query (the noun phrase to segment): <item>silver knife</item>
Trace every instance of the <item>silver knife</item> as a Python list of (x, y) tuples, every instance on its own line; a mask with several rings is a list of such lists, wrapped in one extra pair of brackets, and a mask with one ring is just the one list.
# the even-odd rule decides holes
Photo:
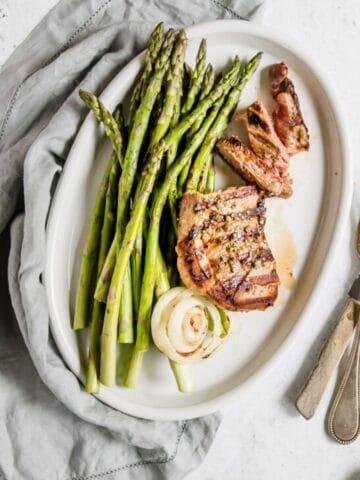
[[(307, 419), (312, 418), (315, 413), (332, 374), (338, 365), (353, 334), (359, 313), (359, 308), (355, 308), (358, 304), (360, 307), (360, 275), (354, 282), (349, 292), (345, 306), (333, 331), (320, 353), (320, 355), (315, 366), (303, 387), (295, 403), (297, 410)], [(354, 360), (358, 357), (355, 354)]]
[(355, 335), (347, 361), (344, 373), (330, 408), (328, 419), (328, 430), (330, 435), (338, 442), (344, 444), (350, 443), (356, 439), (360, 432), (359, 386), (360, 346), (360, 324), (359, 320), (360, 308), (360, 275), (355, 281), (348, 295), (353, 299), (355, 310), (354, 316), (355, 328)]

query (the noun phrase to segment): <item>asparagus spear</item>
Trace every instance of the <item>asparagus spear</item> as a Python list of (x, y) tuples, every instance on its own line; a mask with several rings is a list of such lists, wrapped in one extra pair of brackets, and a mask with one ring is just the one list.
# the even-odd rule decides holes
[[(201, 89), (199, 100), (202, 100), (209, 92), (213, 86), (215, 80), (215, 76), (211, 64), (209, 64), (205, 72), (202, 84)], [(190, 161), (187, 166), (183, 170), (180, 175), (179, 180), (179, 185), (177, 191), (177, 198), (181, 197), (183, 190), (185, 184), (191, 167)], [(204, 118), (204, 116), (198, 118), (197, 122), (194, 123), (192, 127), (187, 134), (188, 138), (191, 138), (196, 132), (199, 128)]]
[(179, 124), (168, 133), (165, 138), (155, 145), (151, 152), (150, 159), (142, 173), (135, 197), (137, 200), (134, 206), (130, 220), (127, 225), (121, 248), (119, 252), (109, 291), (102, 335), (101, 382), (110, 386), (114, 384), (115, 380), (116, 350), (116, 332), (119, 307), (125, 271), (130, 256), (133, 248), (139, 226), (143, 219), (149, 197), (152, 191), (156, 177), (160, 167), (162, 158), (169, 146), (176, 142), (185, 134), (198, 117), (224, 95), (233, 83), (239, 72), (239, 60), (236, 59), (231, 69), (205, 99), (201, 101), (193, 111), (188, 113)]
[[(110, 173), (114, 167), (116, 172), (119, 170), (114, 164), (116, 158), (122, 163), (123, 146), (122, 131), (124, 124), (120, 104), (114, 112), (114, 117), (116, 124), (113, 128), (117, 135), (116, 145), (117, 151), (110, 158), (107, 169), (102, 180), (95, 204), (87, 241), (85, 248), (80, 270), (79, 283), (77, 291), (73, 328), (76, 329), (84, 328), (87, 324), (90, 316), (89, 309), (89, 305), (91, 305), (92, 293), (91, 289), (94, 278), (97, 261), (96, 256), (100, 241), (100, 234), (102, 222), (102, 211), (107, 201), (108, 183), (108, 179), (113, 180)], [(96, 98), (90, 94), (93, 107), (97, 103)], [(110, 122), (114, 122), (109, 116)], [(105, 112), (105, 107), (101, 110)], [(107, 214), (105, 210), (105, 219)]]
[(142, 270), (143, 266), (142, 258), (143, 248), (143, 232), (144, 226), (141, 224), (137, 233), (136, 238), (134, 245), (134, 249), (131, 256), (131, 267), (132, 287), (132, 291), (134, 310), (135, 316), (137, 316), (139, 307), (141, 287)]
[(187, 92), (189, 90), (193, 73), (193, 69), (191, 67), (188, 63), (185, 63), (184, 66), (184, 74), (185, 72), (184, 79), (184, 91)]
[(173, 114), (170, 125), (171, 129), (172, 128), (178, 124), (180, 118), (181, 112), (181, 103), (183, 95), (183, 87), (184, 65), (185, 65), (183, 62), (181, 69), (179, 70), (178, 79), (177, 77), (178, 83), (177, 87), (178, 89), (178, 94), (176, 97)]
[(184, 30), (180, 30), (175, 44), (174, 51), (171, 57), (171, 64), (168, 72), (167, 79), (166, 91), (162, 110), (158, 119), (155, 129), (153, 130), (150, 142), (150, 149), (165, 135), (170, 125), (173, 118), (176, 102), (180, 95), (179, 94), (180, 88), (179, 79), (181, 79), (185, 55), (186, 43), (186, 34)]
[(193, 106), (197, 96), (200, 90), (206, 66), (206, 41), (207, 40), (203, 39), (200, 44), (199, 49), (197, 54), (195, 67), (190, 80), (190, 84), (184, 104), (181, 111), (182, 114), (185, 114), (191, 110)]
[(243, 89), (246, 84), (256, 70), (261, 60), (262, 52), (259, 52), (246, 64), (241, 74), (239, 82), (234, 86), (229, 94), (225, 105), (212, 127), (209, 131), (194, 161), (187, 184), (187, 190), (191, 190), (196, 191), (198, 187), (200, 176), (206, 162), (213, 150), (215, 143), (223, 134), (228, 124), (230, 117), (238, 102)]
[(90, 226), (85, 246), (83, 251), (76, 297), (73, 327), (75, 330), (84, 328), (88, 325), (89, 317), (89, 312), (92, 302), (92, 288), (96, 273), (98, 252), (100, 243), (101, 229), (104, 213), (109, 176), (114, 160), (113, 154), (102, 179), (95, 203), (90, 221)]
[(129, 262), (125, 271), (124, 282), (121, 300), (121, 306), (119, 320), (119, 324), (118, 343), (134, 343), (133, 314), (133, 302), (132, 283), (130, 263)]
[[(112, 155), (112, 166), (110, 171), (106, 195), (105, 207), (100, 243), (99, 253), (97, 265), (97, 273), (100, 274), (106, 255), (107, 251), (110, 246), (115, 224), (116, 216), (116, 208), (117, 188), (120, 171), (120, 165), (114, 152)], [(90, 332), (89, 349), (88, 360), (86, 370), (86, 379), (85, 388), (88, 393), (98, 393), (99, 389), (99, 379), (98, 381), (100, 362), (100, 337), (103, 317), (104, 315), (104, 304), (98, 302), (94, 299), (91, 313)]]
[(136, 110), (138, 107), (142, 96), (144, 96), (146, 87), (148, 83), (150, 77), (153, 71), (153, 67), (156, 61), (157, 56), (159, 53), (164, 37), (164, 26), (162, 21), (155, 28), (150, 37), (148, 44), (147, 50), (145, 54), (145, 66), (140, 78), (135, 87), (130, 101), (129, 116), (129, 125), (131, 128), (135, 114)]
[(79, 94), (81, 98), (88, 108), (92, 110), (96, 118), (99, 122), (103, 123), (106, 135), (107, 135), (111, 142), (113, 149), (117, 156), (119, 162), (122, 167), (123, 157), (122, 153), (123, 147), (123, 140), (119, 125), (115, 118), (99, 99), (93, 94), (80, 89)]
[(125, 122), (125, 120), (123, 110), (123, 104), (119, 103), (115, 110), (113, 115), (115, 120), (118, 124), (119, 128), (122, 138), (123, 148), (122, 157), (124, 157), (124, 148), (127, 142), (127, 128)]
[(214, 162), (214, 155), (211, 155), (210, 165), (208, 173), (205, 192), (208, 193), (213, 192), (215, 189), (215, 175), (216, 177)]
[[(215, 76), (213, 68), (211, 64), (208, 64), (207, 68), (206, 68), (203, 80), (201, 87), (201, 91), (200, 93), (199, 100), (201, 100), (206, 97), (213, 87), (215, 80)], [(199, 117), (199, 119), (193, 125), (188, 134), (189, 137), (193, 136), (200, 127), (204, 117)]]
[[(116, 152), (112, 152), (112, 166), (109, 175), (108, 188), (107, 186), (103, 225), (102, 226), (99, 252), (97, 268), (97, 275), (99, 275), (112, 239), (116, 217), (117, 191), (118, 183), (120, 172), (120, 164), (117, 160)], [(85, 388), (88, 393), (98, 393), (99, 389), (100, 350), (100, 337), (105, 308), (103, 304), (93, 299), (93, 303), (91, 315), (88, 360), (86, 370), (86, 379)], [(124, 145), (125, 139), (125, 124), (122, 109), (122, 104), (119, 104), (115, 110), (113, 116), (118, 125), (122, 138), (122, 145)]]
[[(210, 173), (212, 165), (213, 159), (213, 155), (212, 152), (206, 160), (205, 159), (204, 165), (202, 170), (197, 188), (197, 192), (198, 191), (202, 193), (207, 193), (207, 187)], [(210, 181), (211, 183), (211, 178)]]
[(172, 183), (177, 177), (183, 168), (203, 141), (207, 132), (214, 121), (223, 102), (223, 97), (220, 97), (215, 103), (210, 113), (207, 117), (197, 135), (191, 141), (177, 160), (173, 163), (166, 175), (165, 179), (157, 192), (155, 193), (148, 233), (146, 249), (145, 263), (139, 313), (138, 318), (136, 340), (134, 351), (129, 366), (126, 377), (122, 383), (129, 388), (135, 387), (137, 380), (137, 376), (140, 370), (143, 357), (142, 352), (148, 350), (150, 341), (150, 324), (151, 312), (153, 301), (155, 281), (155, 273), (153, 267), (155, 263), (159, 239), (160, 218), (168, 195), (169, 189)]
[(171, 53), (174, 41), (174, 30), (170, 29), (167, 34), (160, 52), (154, 67), (154, 74), (149, 81), (145, 94), (135, 114), (133, 123), (130, 131), (129, 138), (124, 160), (124, 165), (119, 184), (119, 199), (122, 200), (118, 203), (117, 224), (116, 233), (106, 259), (102, 272), (98, 281), (95, 293), (95, 298), (105, 303), (116, 260), (116, 256), (118, 247), (121, 243), (122, 235), (124, 229), (129, 200), (136, 175), (137, 168), (140, 151), (148, 125), (150, 116), (156, 97), (160, 91), (162, 82), (165, 72), (165, 68)]

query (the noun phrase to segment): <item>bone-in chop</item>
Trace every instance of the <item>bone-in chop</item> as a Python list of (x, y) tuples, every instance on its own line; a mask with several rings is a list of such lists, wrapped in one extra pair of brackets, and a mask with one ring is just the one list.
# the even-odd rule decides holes
[(208, 194), (186, 192), (183, 196), (180, 209), (179, 235), (176, 249), (178, 256), (178, 267), (182, 280), (186, 286), (209, 296), (220, 306), (232, 311), (263, 310), (274, 304), (277, 296), (279, 280), (274, 259), (266, 239), (264, 231), (265, 217), (264, 192), (259, 192), (255, 186), (234, 187)]

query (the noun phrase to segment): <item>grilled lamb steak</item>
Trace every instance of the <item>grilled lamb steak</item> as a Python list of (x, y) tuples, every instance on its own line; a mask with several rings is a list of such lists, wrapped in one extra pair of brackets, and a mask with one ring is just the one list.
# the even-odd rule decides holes
[(272, 305), (277, 297), (279, 280), (274, 259), (265, 237), (264, 228), (266, 212), (264, 202), (264, 192), (259, 192), (255, 186), (232, 187), (222, 191), (206, 194), (185, 192), (181, 201), (178, 243), (176, 249), (178, 256), (178, 269), (182, 280), (187, 287), (207, 295), (223, 308), (234, 311), (263, 310)]
[(273, 114), (273, 117), (275, 129), (280, 139), (285, 146), (290, 156), (299, 152), (309, 150), (309, 137), (308, 130), (304, 122), (297, 95), (293, 83), (288, 77), (288, 68), (285, 63), (273, 64), (269, 71), (269, 75), (271, 83), (271, 92), (274, 99), (277, 103), (277, 107)]

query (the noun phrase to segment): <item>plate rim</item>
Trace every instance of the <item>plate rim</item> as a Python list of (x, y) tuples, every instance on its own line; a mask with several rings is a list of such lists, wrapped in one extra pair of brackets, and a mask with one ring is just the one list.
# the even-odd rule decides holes
[[(342, 181), (339, 191), (339, 200), (333, 228), (327, 254), (319, 270), (314, 287), (302, 309), (293, 327), (268, 360), (264, 363), (242, 383), (231, 389), (209, 400), (203, 401), (195, 405), (156, 408), (151, 406), (134, 404), (125, 399), (120, 408), (113, 405), (106, 400), (106, 393), (107, 387), (102, 387), (103, 392), (94, 396), (104, 403), (122, 412), (142, 418), (154, 420), (185, 420), (201, 416), (230, 408), (234, 401), (244, 389), (250, 390), (252, 386), (273, 369), (285, 353), (290, 349), (300, 332), (306, 325), (317, 302), (317, 298), (325, 283), (335, 259), (335, 252), (342, 238), (347, 222), (350, 209), (353, 190), (352, 174), (353, 170), (353, 161), (348, 136), (348, 131), (345, 119), (336, 91), (310, 52), (293, 39), (279, 30), (253, 22), (231, 19), (204, 22), (185, 28), (188, 38), (197, 37), (203, 35), (221, 33), (239, 33), (252, 35), (271, 42), (276, 43), (287, 49), (302, 61), (318, 81), (326, 96), (336, 121), (336, 125), (339, 137), (342, 174)], [(53, 301), (54, 293), (50, 279), (51, 249), (55, 232), (56, 214), (59, 209), (58, 194), (63, 183), (68, 162), (66, 162), (51, 205), (46, 232), (46, 250), (45, 283), (46, 292), (49, 304), (50, 318), (50, 329), (60, 353), (67, 367), (82, 383), (83, 381), (70, 365), (69, 352), (66, 352), (59, 322), (55, 321), (56, 315)], [(117, 77), (133, 67), (144, 56), (144, 51), (132, 59), (116, 74), (103, 91), (99, 98), (104, 99), (112, 89), (112, 84), (116, 82)], [(77, 143), (88, 127), (89, 122), (95, 122), (90, 112), (85, 118), (76, 135), (68, 155), (69, 159)]]

